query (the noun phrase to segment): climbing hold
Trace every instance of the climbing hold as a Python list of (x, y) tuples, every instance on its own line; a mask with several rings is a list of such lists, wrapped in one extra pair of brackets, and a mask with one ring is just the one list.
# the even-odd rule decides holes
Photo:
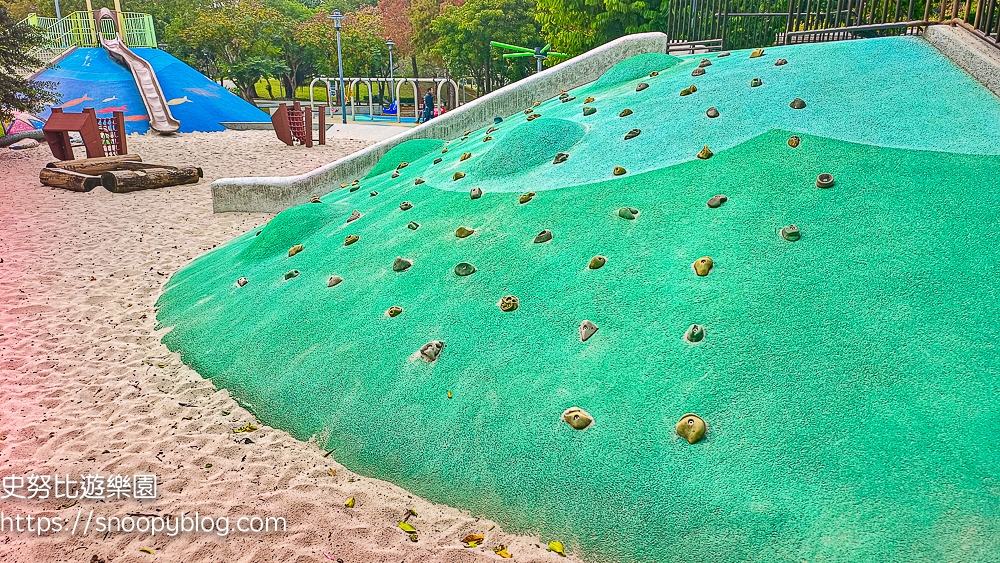
[(524, 204), (532, 200), (536, 193), (532, 192), (527, 192), (529, 193), (524, 194), (519, 198), (519, 202), (520, 204)]
[(639, 92), (645, 90), (649, 86), (646, 82), (642, 82), (638, 84), (636, 88), (636, 92)]
[(569, 155), (568, 153), (564, 153), (560, 152), (555, 157), (553, 161), (553, 164), (558, 164), (564, 162), (568, 159)]
[(517, 309), (519, 305), (519, 301), (517, 297), (509, 295), (502, 298), (499, 304), (499, 308), (504, 312), (511, 312)]
[(654, 70), (655, 71), (650, 72), (649, 76), (652, 77), (658, 76), (659, 72)]
[(298, 244), (291, 247), (288, 252), (288, 256), (290, 257), (302, 251), (304, 248), (302, 244)]
[(583, 114), (584, 116), (588, 116), (593, 114), (597, 112), (597, 109), (591, 106), (588, 106), (583, 108)]
[(359, 190), (361, 186), (359, 185), (354, 185), (349, 188), (349, 192), (351, 193), (355, 192)]
[(333, 287), (339, 284), (344, 281), (342, 277), (337, 275), (331, 275), (328, 280), (328, 287)]
[(465, 262), (460, 262), (455, 266), (454, 271), (456, 275), (461, 276), (466, 276), (470, 275), (476, 271), (476, 269), (471, 263)]
[(397, 170), (399, 170), (408, 166), (408, 162), (401, 162), (397, 167), (396, 171)]
[(525, 112), (522, 112), (526, 115), (530, 115), (533, 111), (532, 107), (527, 109), (523, 111)]
[(633, 112), (630, 108), (625, 108), (620, 112), (619, 117), (625, 117), (631, 115)]
[(398, 178), (400, 175), (398, 171), (394, 171), (392, 175), (391, 176), (392, 179)]
[(404, 201), (400, 203), (399, 207), (402, 211), (406, 211), (413, 208), (413, 204), (408, 201)]
[[(562, 419), (576, 430), (584, 430), (593, 422), (593, 418), (588, 413), (577, 407), (572, 407), (563, 412)], [(560, 543), (559, 547), (562, 547)]]
[(289, 280), (298, 276), (301, 273), (297, 270), (290, 270), (284, 274), (284, 278), (285, 280)]
[(491, 136), (486, 136), (483, 140), (483, 142), (487, 142), (493, 140), (493, 137)]
[(624, 140), (628, 140), (633, 138), (637, 136), (641, 133), (641, 130), (637, 128), (631, 130), (625, 135)]
[(728, 196), (720, 194), (711, 197), (706, 204), (710, 208), (717, 208), (727, 201), (728, 201)]
[(472, 156), (470, 152), (466, 152), (462, 154), (460, 158), (460, 161), (464, 161), (471, 157)]
[(709, 149), (707, 145), (704, 145), (703, 149), (697, 154), (697, 158), (705, 160), (712, 157), (714, 153)]
[(685, 88), (680, 92), (680, 96), (686, 96), (691, 94), (692, 92), (693, 91), (689, 89), (691, 88)]
[(749, 58), (756, 58), (760, 57), (764, 54), (764, 50), (759, 48), (758, 49), (754, 49), (750, 55)]
[(346, 237), (345, 236), (344, 245), (344, 246), (348, 246), (358, 241), (360, 237), (357, 235), (350, 235)]
[(238, 287), (242, 287), (246, 285), (248, 283), (248, 279), (244, 277), (240, 277), (237, 281), (236, 284)]
[(527, 121), (531, 121), (540, 117), (541, 117), (541, 115), (536, 113), (528, 116)]
[(470, 198), (474, 200), (474, 199), (478, 199), (482, 197), (483, 193), (482, 189), (478, 187), (475, 187), (471, 189), (470, 194)]
[(613, 174), (616, 176), (624, 175), (627, 172), (625, 168), (620, 166), (616, 166), (613, 170)]
[(399, 257), (394, 260), (392, 267), (393, 271), (400, 272), (404, 271), (408, 269), (412, 266), (412, 261)]
[(797, 136), (793, 136), (788, 139), (787, 143), (789, 147), (793, 148), (797, 148), (802, 140)]
[(429, 362), (434, 362), (440, 355), (445, 345), (444, 341), (439, 340), (435, 340), (427, 343), (421, 347), (419, 353), (423, 359)]
[(322, 203), (319, 195), (312, 195), (310, 199), (310, 203)]
[(543, 243), (552, 240), (553, 236), (552, 232), (546, 229), (541, 231), (534, 239), (533, 243)]
[(586, 98), (583, 103), (586, 104), (587, 104), (591, 103), (595, 101), (595, 98), (591, 96), (590, 96)]
[(718, 109), (713, 106), (708, 109), (706, 113), (707, 117), (712, 118), (716, 118), (720, 115)]
[(696, 343), (702, 341), (705, 337), (705, 330), (703, 326), (696, 324), (692, 324), (686, 332), (684, 336), (685, 340), (691, 343)]
[(708, 59), (703, 57), (698, 66), (703, 68), (712, 65), (712, 62)]
[(456, 171), (453, 175), (453, 181), (456, 181), (460, 179), (465, 177), (466, 175), (465, 173), (458, 171)]
[(819, 188), (828, 188), (833, 186), (835, 182), (832, 174), (824, 173), (819, 175), (816, 182), (816, 186)]
[(467, 228), (461, 225), (455, 232), (455, 236), (459, 238), (465, 238), (469, 236), (475, 232), (475, 230)]
[(606, 257), (599, 255), (595, 255), (589, 263), (588, 268), (591, 269), (598, 269), (602, 267), (606, 264)]
[(731, 54), (727, 51), (723, 51), (717, 55), (717, 58), (720, 58), (729, 56)]
[[(541, 103), (540, 101), (535, 101), (532, 107), (535, 108), (542, 104)], [(562, 91), (561, 94), (561, 96), (565, 96), (568, 94), (564, 91)]]
[(783, 58), (778, 58), (780, 59), (777, 59), (774, 65), (775, 66), (781, 66), (786, 65), (788, 61), (787, 60)]
[(691, 76), (695, 77), (704, 75), (706, 72), (704, 68), (699, 66), (700, 67), (697, 67), (692, 71)]
[(792, 224), (782, 228), (780, 234), (785, 240), (792, 241), (796, 241), (800, 239), (801, 233), (799, 229), (796, 225)]
[(574, 97), (565, 97), (561, 99), (562, 103), (564, 103), (575, 100), (576, 99), (575, 95)]
[(447, 153), (449, 149), (446, 147), (444, 147), (441, 152), (442, 154)]
[(403, 312), (402, 308), (398, 306), (391, 306), (385, 313), (391, 318), (397, 316)]
[(750, 83), (750, 87), (754, 88), (762, 85), (762, 80), (759, 78), (753, 78)]
[(581, 342), (585, 342), (592, 336), (597, 332), (598, 328), (594, 323), (588, 320), (583, 320), (579, 327), (579, 334)]
[(690, 444), (694, 444), (703, 438), (707, 430), (706, 423), (698, 415), (689, 413), (681, 417), (675, 429), (676, 433)]
[(802, 109), (806, 107), (805, 101), (800, 98), (796, 98), (788, 105), (794, 109)]
[(414, 185), (419, 185), (425, 183), (425, 181), (424, 180), (420, 178), (416, 178), (414, 181)]
[(434, 159), (432, 164), (436, 165), (437, 164), (443, 161), (443, 158), (439, 157)]
[(412, 222), (408, 223), (407, 227), (412, 230), (417, 230), (420, 226), (420, 224), (414, 221), (410, 221)]
[(619, 217), (629, 220), (634, 220), (639, 213), (639, 210), (635, 208), (621, 207), (618, 212)]
[(698, 259), (693, 263), (693, 267), (695, 271), (698, 276), (707, 276), (713, 268), (714, 264), (713, 259), (707, 256)]
[(371, 191), (370, 193), (370, 197), (374, 197), (378, 195), (379, 192), (375, 191)]
[(487, 135), (491, 134), (493, 132), (498, 131), (498, 128), (494, 126), (490, 126), (485, 133)]

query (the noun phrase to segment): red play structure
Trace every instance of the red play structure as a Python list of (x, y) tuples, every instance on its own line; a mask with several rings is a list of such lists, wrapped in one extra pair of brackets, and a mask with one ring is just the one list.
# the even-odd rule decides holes
[(125, 135), (124, 113), (120, 111), (113, 112), (113, 118), (98, 118), (94, 108), (86, 108), (80, 113), (64, 113), (61, 108), (54, 107), (50, 116), (42, 129), (45, 138), (55, 158), (59, 160), (73, 160), (74, 156), (68, 132), (80, 132), (88, 158), (122, 155), (127, 154)]
[[(271, 118), (277, 138), (292, 147), (296, 143), (312, 148), (314, 140), (312, 134), (312, 107), (302, 108), (299, 102), (295, 102), (290, 110), (285, 103), (280, 104)], [(325, 146), (325, 113), (321, 110), (317, 112), (319, 117), (318, 136), (317, 143)]]

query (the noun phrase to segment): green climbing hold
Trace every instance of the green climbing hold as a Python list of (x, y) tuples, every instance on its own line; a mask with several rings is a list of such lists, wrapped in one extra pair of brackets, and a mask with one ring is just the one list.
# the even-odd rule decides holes
[(476, 271), (476, 268), (471, 264), (467, 262), (460, 262), (455, 266), (454, 271), (456, 275), (461, 276), (466, 276), (470, 275)]

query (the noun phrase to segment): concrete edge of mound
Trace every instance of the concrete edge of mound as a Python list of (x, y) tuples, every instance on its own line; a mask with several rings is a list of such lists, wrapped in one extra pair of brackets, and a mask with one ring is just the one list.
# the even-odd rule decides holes
[(408, 140), (421, 138), (448, 139), (456, 137), (466, 130), (475, 130), (493, 123), (494, 116), (510, 116), (537, 101), (546, 100), (568, 90), (594, 81), (612, 66), (634, 55), (650, 53), (667, 53), (667, 35), (654, 32), (622, 37), (539, 73), (504, 87), (455, 109), (442, 116), (305, 174), (287, 177), (218, 178), (211, 186), (214, 212), (262, 212), (277, 213), (289, 207), (307, 202), (312, 195), (324, 195), (343, 184), (364, 176), (388, 150)]
[(971, 32), (961, 27), (944, 24), (928, 26), (922, 35), (931, 45), (978, 81), (995, 95), (1000, 96), (1000, 50), (990, 46)]

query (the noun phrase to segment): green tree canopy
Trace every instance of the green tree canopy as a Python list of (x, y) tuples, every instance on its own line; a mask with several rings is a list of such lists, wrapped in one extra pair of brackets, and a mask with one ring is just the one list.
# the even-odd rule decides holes
[(40, 30), (26, 24), (19, 24), (5, 6), (0, 5), (0, 121), (9, 121), (15, 112), (35, 112), (41, 110), (45, 102), (56, 102), (58, 97), (51, 91), (55, 84), (28, 80), (23, 74), (41, 67), (44, 62), (28, 54), (32, 48), (41, 44), (42, 38)]

